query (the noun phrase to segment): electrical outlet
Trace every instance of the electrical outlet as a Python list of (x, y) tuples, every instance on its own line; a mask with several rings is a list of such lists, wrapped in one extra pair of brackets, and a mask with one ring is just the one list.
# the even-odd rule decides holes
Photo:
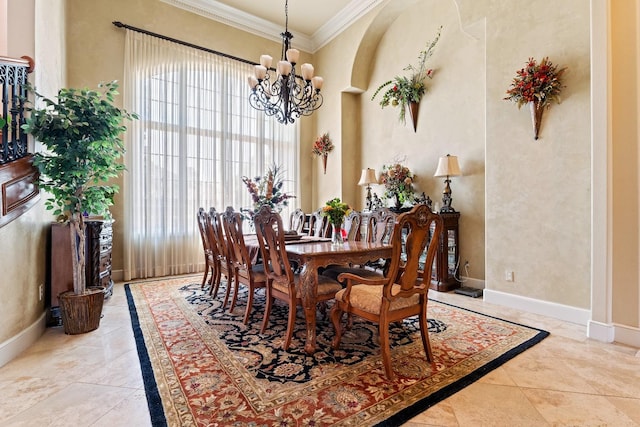
[(39, 287), (39, 301), (42, 301), (44, 296), (44, 284), (40, 284)]
[(466, 269), (468, 269), (470, 266), (469, 261), (467, 260), (465, 260), (464, 267)]
[(510, 270), (505, 270), (505, 281), (512, 282), (514, 281), (514, 272)]

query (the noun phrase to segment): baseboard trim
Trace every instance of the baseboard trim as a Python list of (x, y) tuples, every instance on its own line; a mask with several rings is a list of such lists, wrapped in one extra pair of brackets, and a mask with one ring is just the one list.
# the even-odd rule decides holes
[(489, 289), (484, 289), (484, 301), (496, 304), (514, 308), (527, 312), (543, 315), (576, 324), (587, 326), (591, 316), (590, 310), (578, 308), (556, 303), (502, 292)]
[(113, 270), (112, 273), (111, 277), (114, 282), (120, 282), (124, 281), (124, 274), (123, 270)]
[(614, 341), (615, 337), (615, 327), (612, 325), (590, 320), (587, 326), (587, 337), (598, 341), (610, 343)]
[(21, 353), (38, 340), (40, 336), (44, 333), (46, 326), (46, 312), (44, 312), (35, 322), (19, 333), (0, 344), (0, 368), (12, 360)]
[[(627, 345), (638, 348), (640, 348), (640, 328), (637, 328), (624, 325), (614, 324), (615, 332), (615, 336), (614, 340), (615, 342)], [(637, 354), (640, 355), (640, 352)]]

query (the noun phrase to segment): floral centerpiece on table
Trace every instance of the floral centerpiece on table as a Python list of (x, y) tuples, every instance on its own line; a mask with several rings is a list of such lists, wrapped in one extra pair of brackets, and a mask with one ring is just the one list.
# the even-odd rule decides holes
[(413, 185), (416, 176), (411, 172), (409, 168), (399, 163), (388, 165), (384, 165), (381, 174), (379, 181), (385, 187), (384, 199), (393, 201), (397, 209), (401, 208), (406, 203), (411, 203), (415, 200)]
[(347, 203), (342, 202), (340, 198), (335, 198), (326, 202), (326, 203), (321, 212), (322, 216), (327, 218), (332, 227), (332, 243), (337, 244), (343, 243), (342, 231), (341, 227), (345, 217), (347, 215), (352, 211), (350, 207)]
[(322, 216), (327, 217), (330, 224), (338, 226), (341, 226), (345, 216), (349, 214), (351, 210), (350, 206), (346, 203), (342, 202), (340, 198), (335, 198), (326, 202), (325, 206), (322, 209)]
[(386, 88), (379, 103), (383, 108), (389, 105), (400, 107), (399, 118), (401, 122), (405, 123), (405, 108), (412, 102), (419, 102), (426, 91), (425, 79), (433, 77), (433, 70), (426, 67), (426, 60), (431, 57), (434, 49), (440, 37), (442, 27), (440, 27), (434, 40), (427, 43), (426, 48), (419, 53), (417, 66), (409, 65), (402, 70), (411, 72), (409, 76), (397, 76), (379, 86), (374, 93), (371, 100), (374, 100), (381, 91)]
[(503, 99), (515, 102), (519, 108), (526, 104), (530, 105), (533, 122), (535, 140), (538, 136), (543, 109), (549, 108), (552, 102), (560, 103), (560, 91), (564, 87), (561, 80), (566, 67), (560, 69), (545, 57), (538, 64), (535, 59), (530, 57), (525, 67), (517, 71), (516, 76), (513, 80), (511, 86), (506, 92), (507, 96)]
[(283, 191), (283, 186), (285, 181), (282, 168), (274, 163), (271, 167), (269, 167), (263, 176), (258, 176), (252, 179), (245, 176), (242, 177), (242, 181), (246, 186), (252, 199), (253, 209), (244, 208), (240, 210), (251, 218), (261, 207), (266, 205), (279, 212), (284, 207), (288, 205), (288, 200), (296, 196)]

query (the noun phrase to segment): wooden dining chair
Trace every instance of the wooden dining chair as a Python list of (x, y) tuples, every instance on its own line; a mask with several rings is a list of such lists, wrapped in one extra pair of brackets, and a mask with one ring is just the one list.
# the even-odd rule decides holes
[(202, 242), (205, 262), (205, 269), (202, 281), (201, 288), (205, 287), (209, 273), (211, 273), (211, 277), (208, 285), (213, 286), (214, 279), (217, 273), (217, 262), (215, 253), (212, 247), (212, 242), (210, 242), (207, 231), (207, 214), (204, 208), (200, 207), (197, 214), (197, 222)]
[(305, 219), (305, 214), (303, 210), (299, 208), (297, 208), (290, 214), (289, 231), (296, 231), (296, 233), (301, 234), (303, 230)]
[(222, 222), (219, 214), (213, 206), (209, 211), (208, 216), (208, 236), (210, 240), (216, 244), (211, 246), (214, 250), (217, 261), (217, 270), (214, 282), (210, 289), (210, 294), (216, 297), (221, 281), (222, 275), (226, 276), (227, 286), (223, 303), (223, 307), (226, 307), (230, 293), (234, 280), (234, 271), (229, 254), (227, 242), (224, 234)]
[[(434, 362), (428, 335), (427, 306), (431, 267), (435, 256), (439, 239), (430, 237), (440, 235), (443, 225), (441, 216), (432, 212), (426, 205), (417, 205), (410, 211), (398, 216), (391, 239), (392, 249), (391, 263), (388, 274), (381, 278), (368, 278), (349, 273), (343, 273), (339, 276), (340, 280), (346, 281), (346, 288), (338, 292), (335, 297), (336, 301), (331, 311), (331, 319), (336, 333), (332, 343), (334, 350), (339, 348), (343, 329), (341, 325), (343, 312), (354, 315), (378, 324), (380, 348), (386, 375), (389, 380), (395, 379), (392, 367), (389, 338), (389, 324), (418, 314), (422, 342), (428, 362)], [(421, 258), (428, 244), (423, 270), (420, 269)], [(433, 223), (435, 228), (430, 228)]]
[[(268, 322), (273, 300), (277, 299), (287, 303), (289, 310), (286, 335), (283, 347), (286, 351), (291, 343), (295, 323), (297, 306), (301, 304), (301, 299), (296, 289), (299, 287), (300, 275), (294, 273), (287, 256), (284, 237), (285, 232), (280, 215), (272, 210), (267, 206), (263, 206), (254, 217), (254, 223), (259, 244), (267, 275), (270, 281), (267, 287), (267, 300), (261, 332), (265, 332)], [(317, 293), (317, 302), (323, 302), (334, 298), (335, 293), (342, 289), (338, 282), (318, 274)]]
[(309, 221), (309, 236), (324, 237), (330, 237), (331, 229), (330, 224), (327, 217), (322, 215), (322, 209), (319, 209), (311, 213)]
[(251, 313), (254, 295), (256, 289), (266, 288), (269, 279), (265, 273), (263, 264), (253, 264), (253, 258), (250, 254), (245, 242), (243, 230), (243, 217), (241, 213), (234, 211), (233, 207), (227, 207), (222, 217), (229, 253), (234, 271), (235, 282), (233, 294), (229, 311), (231, 312), (235, 308), (240, 282), (248, 287), (248, 295), (243, 323), (247, 324)]

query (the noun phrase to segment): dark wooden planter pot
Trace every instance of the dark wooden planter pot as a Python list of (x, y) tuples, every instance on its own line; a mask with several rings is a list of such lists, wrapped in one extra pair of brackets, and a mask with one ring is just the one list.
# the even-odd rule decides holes
[(61, 310), (61, 316), (65, 334), (72, 335), (86, 333), (94, 330), (98, 328), (100, 322), (104, 300), (104, 288), (98, 287), (90, 287), (85, 294), (78, 295), (71, 291), (60, 293), (58, 297)]

